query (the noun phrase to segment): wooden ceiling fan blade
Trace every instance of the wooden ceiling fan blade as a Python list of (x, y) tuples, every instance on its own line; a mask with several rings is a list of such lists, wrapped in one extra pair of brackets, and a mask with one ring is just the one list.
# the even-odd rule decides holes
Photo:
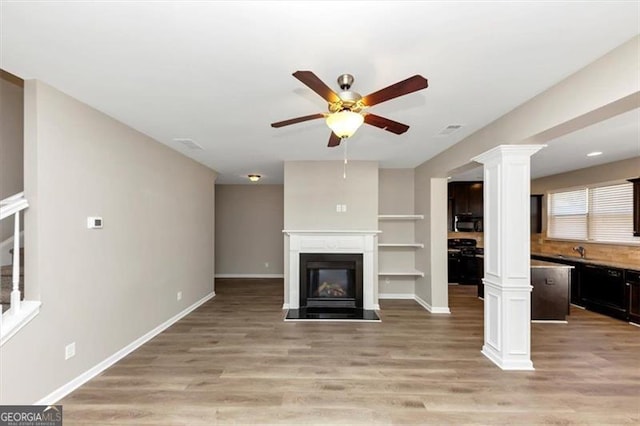
[(329, 137), (328, 147), (334, 147), (340, 145), (341, 141), (341, 137), (340, 139), (335, 133), (331, 132), (330, 139)]
[(409, 126), (374, 114), (366, 114), (364, 117), (364, 122), (370, 125), (386, 130), (395, 134), (401, 134), (406, 132), (409, 128)]
[(428, 87), (428, 83), (427, 79), (419, 75), (414, 75), (414, 76), (377, 91), (368, 95), (363, 98), (364, 105), (368, 106), (372, 106), (388, 100), (414, 92)]
[(340, 100), (339, 96), (323, 82), (311, 71), (295, 71), (292, 75), (319, 95), (324, 99), (329, 102), (336, 102)]
[(271, 127), (277, 128), (286, 126), (302, 122), (320, 118), (324, 118), (325, 115), (321, 113), (317, 113), (319, 114), (314, 114), (295, 118), (274, 123), (271, 124)]

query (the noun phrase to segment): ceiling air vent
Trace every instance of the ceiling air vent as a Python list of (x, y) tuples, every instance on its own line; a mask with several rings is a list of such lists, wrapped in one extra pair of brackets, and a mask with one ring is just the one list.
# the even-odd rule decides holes
[(192, 150), (205, 150), (202, 146), (195, 142), (191, 139), (185, 138), (176, 138), (175, 137), (174, 142), (183, 144), (186, 147)]
[(452, 124), (450, 125), (449, 125), (439, 132), (438, 135), (449, 135), (459, 130), (462, 126), (463, 125), (457, 124)]

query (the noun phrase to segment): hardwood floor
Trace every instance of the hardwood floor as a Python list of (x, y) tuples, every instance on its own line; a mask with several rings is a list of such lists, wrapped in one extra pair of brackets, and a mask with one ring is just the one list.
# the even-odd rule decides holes
[(532, 324), (532, 357), (536, 372), (503, 372), (480, 353), (483, 342), (482, 302), (475, 297), (475, 286), (450, 286), (451, 315), (432, 315), (410, 300), (381, 300), (381, 323), (283, 322), (281, 280), (216, 280), (217, 297), (62, 400), (65, 424), (164, 425), (261, 424), (483, 424), (542, 424), (611, 425), (640, 423), (640, 328), (574, 307), (568, 324)]

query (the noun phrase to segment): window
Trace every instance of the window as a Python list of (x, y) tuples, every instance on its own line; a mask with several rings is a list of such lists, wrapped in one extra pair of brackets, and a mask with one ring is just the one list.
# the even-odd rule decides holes
[(633, 187), (631, 182), (611, 185), (588, 187), (574, 190), (554, 192), (549, 194), (547, 235), (551, 238), (604, 242), (632, 242), (640, 240), (633, 237)]

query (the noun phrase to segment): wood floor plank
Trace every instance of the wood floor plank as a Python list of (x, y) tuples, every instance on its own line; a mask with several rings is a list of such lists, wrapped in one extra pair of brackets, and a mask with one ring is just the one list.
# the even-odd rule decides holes
[(283, 280), (226, 279), (216, 281), (216, 297), (134, 352), (62, 400), (65, 424), (92, 425), (318, 424), (387, 425), (397, 424), (508, 425), (562, 424), (567, 425), (617, 425), (640, 424), (640, 328), (581, 309), (573, 308), (567, 324), (532, 324), (532, 357), (536, 371), (503, 372), (480, 353), (483, 342), (483, 306), (472, 286), (450, 286), (451, 315), (432, 315), (412, 300), (381, 300), (381, 323), (285, 322), (282, 307)]

